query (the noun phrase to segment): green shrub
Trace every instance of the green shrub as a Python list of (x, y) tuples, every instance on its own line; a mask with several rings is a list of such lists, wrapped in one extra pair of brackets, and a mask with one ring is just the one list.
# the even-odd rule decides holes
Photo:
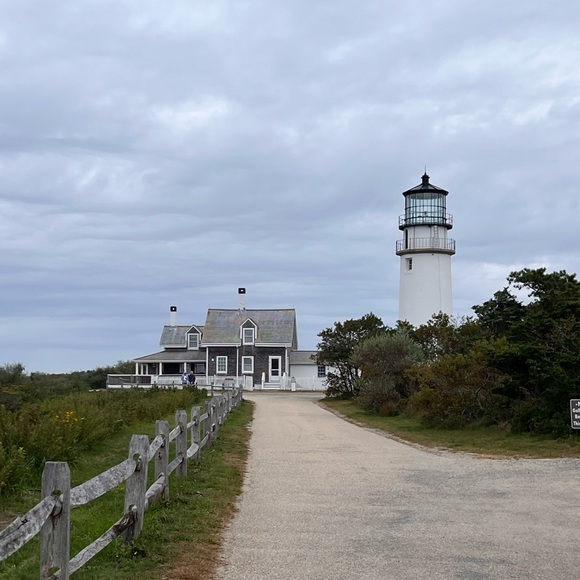
[(570, 417), (569, 410), (561, 411), (557, 413), (545, 406), (541, 400), (539, 401), (527, 401), (515, 406), (513, 417), (511, 421), (511, 428), (513, 432), (520, 433), (528, 432), (538, 434), (551, 435), (558, 438), (570, 436), (572, 430), (570, 424)]
[(407, 374), (417, 387), (417, 391), (409, 398), (407, 411), (412, 414), (417, 414), (423, 423), (431, 427), (450, 428), (460, 428), (483, 418), (488, 410), (498, 402), (493, 392), (499, 381), (499, 374), (486, 365), (484, 354), (478, 351), (473, 351), (468, 355), (459, 354), (442, 356), (437, 361), (410, 369)]
[(358, 393), (357, 401), (363, 409), (387, 415), (398, 414), (400, 402), (411, 394), (412, 383), (405, 376), (405, 370), (424, 359), (422, 350), (418, 343), (414, 341), (406, 330), (400, 329), (393, 333), (380, 335), (366, 339), (355, 348), (352, 356), (353, 364), (361, 369), (361, 376), (356, 381)]
[(32, 473), (31, 465), (24, 448), (11, 446), (6, 448), (0, 441), (0, 494), (13, 492), (24, 487), (30, 481)]

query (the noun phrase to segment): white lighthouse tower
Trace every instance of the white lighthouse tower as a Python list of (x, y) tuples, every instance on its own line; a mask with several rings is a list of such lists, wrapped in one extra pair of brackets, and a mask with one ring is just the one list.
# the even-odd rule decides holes
[(429, 176), (425, 173), (422, 177), (422, 183), (404, 192), (405, 202), (405, 214), (399, 217), (399, 228), (403, 233), (403, 239), (396, 242), (396, 253), (400, 258), (399, 319), (408, 321), (416, 327), (426, 323), (433, 315), (442, 312), (449, 315), (453, 313), (452, 294), (451, 256), (455, 254), (455, 240), (448, 238), (448, 232), (453, 226), (452, 216), (446, 212), (446, 198), (449, 192), (429, 183)]

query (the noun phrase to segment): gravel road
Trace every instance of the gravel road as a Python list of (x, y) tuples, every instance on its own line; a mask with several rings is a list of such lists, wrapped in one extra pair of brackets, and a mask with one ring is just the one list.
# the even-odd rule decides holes
[(226, 535), (223, 553), (225, 563), (217, 573), (220, 580), (375, 579), (482, 580), (486, 579), (569, 580), (580, 579), (580, 459), (536, 460), (492, 460), (465, 454), (426, 450), (401, 443), (341, 419), (315, 404), (321, 394), (303, 393), (251, 393), (244, 396), (256, 403), (248, 471), (238, 511)]

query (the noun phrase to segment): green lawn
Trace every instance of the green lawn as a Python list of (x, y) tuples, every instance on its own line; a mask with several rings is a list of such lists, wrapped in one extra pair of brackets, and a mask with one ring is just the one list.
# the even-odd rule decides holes
[(322, 405), (356, 423), (383, 431), (409, 442), (427, 446), (494, 456), (507, 457), (554, 458), (563, 457), (580, 457), (580, 434), (564, 439), (555, 440), (548, 437), (516, 434), (494, 427), (480, 427), (471, 429), (455, 430), (434, 429), (423, 426), (418, 420), (402, 415), (394, 417), (385, 417), (361, 409), (351, 400), (323, 399)]
[[(180, 568), (188, 568), (188, 578), (207, 578), (210, 571), (217, 565), (222, 531), (225, 524), (234, 513), (236, 499), (241, 490), (250, 437), (249, 426), (253, 412), (253, 404), (245, 401), (240, 408), (232, 413), (220, 431), (218, 440), (210, 449), (203, 452), (200, 462), (189, 461), (187, 478), (178, 478), (173, 474), (170, 481), (170, 499), (167, 503), (157, 502), (146, 512), (143, 531), (139, 539), (131, 546), (123, 546), (119, 537), (91, 561), (72, 576), (77, 580), (87, 580), (180, 578)], [(71, 511), (71, 555), (75, 554), (99, 536), (122, 516), (124, 505), (124, 488), (121, 486), (88, 505)], [(154, 422), (135, 425), (126, 429), (97, 448), (72, 467), (73, 487), (127, 458), (129, 441), (133, 433), (146, 434), (152, 439), (154, 435)], [(39, 543), (38, 537), (0, 565), (0, 579), (25, 580), (39, 577)], [(40, 500), (40, 489), (31, 489), (17, 498), (2, 498), (0, 505), (1, 529), (14, 516), (25, 513)], [(150, 465), (150, 481), (153, 476), (153, 461)], [(171, 426), (175, 425), (173, 417), (168, 417)]]

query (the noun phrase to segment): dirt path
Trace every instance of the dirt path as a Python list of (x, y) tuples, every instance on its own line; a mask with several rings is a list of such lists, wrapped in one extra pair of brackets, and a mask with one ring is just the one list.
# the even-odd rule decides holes
[(236, 517), (226, 535), (223, 556), (226, 563), (217, 574), (221, 580), (374, 579), (482, 580), (486, 579), (567, 580), (580, 577), (580, 460), (494, 460), (453, 453), (428, 451), (405, 445), (345, 421), (316, 405), (316, 394), (247, 394), (256, 404), (247, 477)]

